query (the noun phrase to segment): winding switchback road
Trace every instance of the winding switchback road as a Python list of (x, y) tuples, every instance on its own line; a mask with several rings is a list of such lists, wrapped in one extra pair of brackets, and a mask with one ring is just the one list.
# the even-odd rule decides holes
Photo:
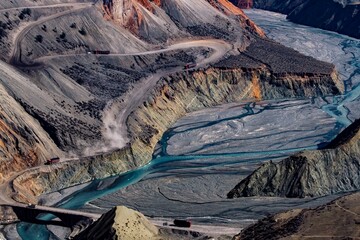
[[(161, 77), (174, 73), (184, 71), (183, 66), (179, 66), (174, 68), (161, 70), (148, 77), (141, 81), (141, 85), (133, 88), (126, 96), (121, 103), (121, 111), (117, 111), (112, 117), (103, 122), (110, 136), (110, 142), (114, 143), (112, 135), (117, 138), (120, 136), (124, 141), (121, 147), (115, 144), (111, 148), (122, 147), (127, 141), (127, 133), (126, 120), (131, 112), (145, 99)], [(143, 52), (131, 53), (113, 53), (103, 56), (134, 56), (154, 54), (171, 51), (193, 48), (209, 48), (213, 50), (212, 53), (203, 58), (196, 60), (197, 65), (196, 68), (203, 67), (213, 62), (220, 60), (233, 46), (225, 41), (213, 39), (206, 39), (204, 40), (192, 40), (179, 42), (162, 49)], [(50, 20), (93, 6), (92, 2), (87, 3), (67, 4), (62, 4), (42, 6), (27, 7), (31, 8), (67, 7), (71, 5), (72, 9), (64, 11), (45, 17), (33, 22), (26, 26), (14, 35), (14, 46), (10, 55), (10, 63), (16, 66), (22, 65), (21, 58), (21, 42), (31, 29)], [(17, 202), (10, 197), (15, 193), (12, 187), (14, 179), (28, 171), (39, 170), (46, 166), (37, 166), (18, 173), (9, 180), (0, 186), (0, 191), (5, 194), (0, 195), (0, 205), (6, 205), (26, 207), (26, 205)], [(48, 60), (59, 58), (83, 55), (89, 55), (86, 53), (81, 54), (73, 54), (50, 56), (45, 56), (34, 60), (37, 62), (44, 62)], [(119, 104), (115, 101), (110, 106), (110, 110), (119, 109)], [(46, 210), (56, 211), (56, 208), (51, 208)], [(70, 159), (73, 160), (80, 160), (78, 159)], [(6, 11), (4, 9), (0, 11)], [(99, 150), (97, 148), (95, 152)]]
[(73, 7), (75, 5), (79, 6), (80, 5), (89, 5), (90, 3), (93, 4), (93, 2), (88, 2), (84, 3), (64, 3), (49, 5), (41, 5), (33, 6), (17, 7), (2, 9), (0, 9), (0, 13), (14, 10), (29, 9), (35, 9), (52, 8), (69, 7)]
[[(26, 26), (17, 33), (14, 36), (14, 45), (10, 54), (10, 64), (15, 65), (21, 65), (21, 43), (23, 39), (30, 30), (37, 26), (46, 22), (47, 21), (61, 17), (74, 12), (82, 10), (89, 7), (93, 6), (93, 3), (76, 3), (72, 4), (72, 9), (64, 11), (45, 17), (33, 22)], [(46, 6), (42, 6), (43, 9)], [(34, 8), (36, 7), (31, 7)]]
[[(184, 71), (183, 66), (173, 68), (159, 71), (141, 81), (140, 87), (134, 87), (125, 97), (121, 97), (121, 102), (119, 103), (116, 101), (107, 108), (104, 113), (104, 123), (105, 132), (104, 137), (108, 140), (104, 145), (103, 143), (95, 150), (106, 151), (106, 149), (120, 148), (124, 146), (128, 141), (126, 121), (130, 113), (144, 101), (148, 97), (149, 93), (155, 86), (159, 79), (164, 76), (174, 73)], [(195, 40), (178, 43), (170, 46), (165, 49), (129, 55), (140, 55), (158, 53), (168, 51), (199, 47), (206, 47), (214, 50), (212, 54), (206, 58), (198, 60), (196, 68), (203, 67), (212, 62), (215, 62), (221, 59), (228, 51), (232, 49), (232, 45), (220, 40), (209, 39), (207, 40)], [(119, 56), (127, 56), (130, 54), (112, 54)]]

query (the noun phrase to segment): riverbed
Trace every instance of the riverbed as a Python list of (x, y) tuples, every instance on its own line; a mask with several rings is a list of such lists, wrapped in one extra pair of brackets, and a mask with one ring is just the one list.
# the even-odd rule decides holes
[[(124, 205), (138, 210), (155, 219), (190, 218), (194, 223), (222, 226), (236, 227), (240, 229), (269, 214), (293, 208), (313, 207), (332, 200), (338, 196), (328, 196), (320, 198), (293, 199), (281, 198), (254, 198), (226, 199), (226, 193), (262, 163), (269, 160), (277, 161), (296, 152), (309, 149), (317, 149), (322, 143), (331, 141), (340, 131), (360, 115), (359, 103), (360, 87), (360, 41), (343, 35), (291, 23), (287, 21), (284, 15), (260, 10), (247, 10), (246, 14), (265, 30), (267, 36), (304, 54), (335, 64), (341, 77), (345, 81), (346, 91), (342, 96), (305, 99), (288, 99), (250, 103), (233, 103), (192, 113), (181, 119), (165, 133), (158, 145), (151, 163), (137, 170), (115, 177), (103, 180), (97, 180), (66, 198), (58, 205), (62, 207), (81, 209), (94, 212), (104, 212), (116, 205)], [(22, 223), (18, 225), (18, 231), (24, 239), (48, 239), (51, 234), (44, 227)]]

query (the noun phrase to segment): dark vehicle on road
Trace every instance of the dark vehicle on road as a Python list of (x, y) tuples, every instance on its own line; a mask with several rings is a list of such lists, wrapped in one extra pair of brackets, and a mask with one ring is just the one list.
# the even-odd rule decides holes
[(187, 220), (183, 220), (175, 219), (173, 223), (174, 223), (175, 226), (179, 227), (190, 228), (191, 226), (191, 221)]
[(34, 204), (29, 203), (27, 206), (29, 208), (35, 208), (37, 206)]
[(53, 157), (55, 158), (48, 159), (45, 163), (45, 165), (49, 165), (54, 164), (60, 162), (60, 158), (58, 157)]
[(192, 63), (188, 63), (182, 68), (184, 69), (188, 69), (196, 67), (198, 65), (194, 62), (190, 62)]
[(105, 55), (110, 54), (110, 51), (108, 50), (93, 50), (86, 52), (89, 54), (104, 54)]

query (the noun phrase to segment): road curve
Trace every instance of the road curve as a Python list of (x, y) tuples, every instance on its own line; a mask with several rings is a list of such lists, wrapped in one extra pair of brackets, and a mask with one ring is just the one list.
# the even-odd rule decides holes
[[(113, 144), (112, 148), (123, 147), (127, 141), (127, 132), (126, 121), (130, 113), (143, 102), (161, 77), (174, 73), (183, 71), (183, 65), (169, 69), (161, 70), (146, 78), (142, 81), (140, 86), (135, 87), (125, 95), (124, 101), (120, 103), (123, 108), (119, 108), (119, 103), (115, 102), (109, 108), (110, 112), (114, 110), (122, 109), (122, 111), (117, 111), (108, 121), (104, 121), (104, 125), (108, 135), (108, 139)], [(214, 39), (209, 39), (205, 40), (191, 40), (179, 42), (160, 50), (153, 50), (145, 52), (140, 52), (127, 54), (119, 53), (113, 53), (103, 56), (131, 56), (146, 55), (184, 49), (201, 47), (206, 48), (210, 48), (214, 51), (204, 58), (197, 60), (197, 64), (196, 68), (203, 67), (210, 63), (220, 60), (227, 52), (231, 50), (233, 46), (225, 41)], [(84, 9), (93, 5), (92, 3), (80, 3), (78, 4), (72, 4), (73, 8), (38, 20), (31, 23), (14, 36), (14, 46), (10, 55), (10, 63), (16, 65), (21, 63), (21, 41), (32, 28), (47, 21)], [(14, 179), (28, 171), (40, 169), (45, 166), (38, 166), (18, 173), (5, 183), (0, 186), (0, 192), (5, 193), (0, 195), (0, 205), (9, 205), (14, 206), (25, 207), (28, 205), (19, 203), (14, 200), (10, 197), (14, 193), (12, 187), (12, 183)], [(47, 56), (36, 59), (36, 61), (41, 62), (52, 59), (72, 56), (87, 55), (87, 53), (82, 54), (78, 54)], [(56, 212), (57, 210), (65, 214), (67, 210), (70, 213), (76, 212), (83, 214), (82, 212), (53, 208), (55, 207), (35, 206), (39, 209)], [(124, 139), (121, 146), (117, 145), (119, 135)], [(116, 141), (112, 141), (112, 137), (116, 137)], [(99, 215), (91, 217), (96, 219)], [(43, 9), (45, 6), (41, 6)], [(95, 152), (99, 149), (98, 147)]]
[(14, 10), (29, 9), (36, 9), (51, 8), (68, 7), (73, 7), (75, 5), (84, 5), (93, 4), (93, 2), (87, 2), (83, 3), (64, 3), (48, 5), (40, 5), (34, 6), (16, 7), (4, 9), (0, 9), (0, 13)]
[(20, 31), (19, 33), (15, 34), (14, 39), (14, 45), (10, 54), (10, 64), (14, 65), (18, 65), (21, 64), (21, 43), (23, 39), (30, 30), (37, 26), (46, 22), (47, 21), (58, 18), (71, 13), (82, 10), (89, 7), (93, 6), (93, 4), (91, 3), (79, 3), (71, 5), (73, 8), (69, 10), (63, 11), (40, 19), (36, 21), (32, 22)]
[[(103, 123), (104, 125), (104, 133), (103, 135), (106, 141), (95, 148), (91, 149), (95, 152), (98, 151), (104, 151), (116, 148), (124, 147), (128, 141), (126, 121), (131, 112), (137, 107), (148, 97), (149, 93), (155, 86), (160, 78), (173, 73), (184, 71), (183, 66), (173, 68), (160, 71), (153, 74), (141, 81), (140, 86), (136, 86), (127, 93), (125, 97), (120, 97), (121, 102), (115, 101), (104, 111)], [(211, 55), (198, 61), (196, 68), (203, 67), (212, 62), (215, 62), (221, 59), (228, 51), (232, 49), (232, 45), (221, 40), (211, 39), (206, 40), (195, 40), (177, 43), (161, 50), (151, 51), (144, 53), (141, 55), (158, 53), (168, 51), (200, 47), (210, 48), (214, 50)], [(130, 55), (117, 54), (112, 54), (118, 56), (128, 56)]]

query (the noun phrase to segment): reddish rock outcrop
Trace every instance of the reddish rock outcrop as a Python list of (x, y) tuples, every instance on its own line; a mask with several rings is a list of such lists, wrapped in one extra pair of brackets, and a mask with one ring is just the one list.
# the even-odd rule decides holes
[(207, 0), (210, 4), (219, 10), (228, 15), (233, 15), (238, 16), (239, 20), (240, 20), (241, 26), (258, 35), (265, 38), (265, 34), (262, 29), (257, 26), (254, 22), (247, 17), (245, 13), (241, 10), (239, 5), (236, 6), (231, 2), (227, 0)]
[[(182, 13), (181, 7), (186, 6), (187, 2), (173, 2), (173, 0), (156, 0), (152, 1), (148, 0), (107, 0), (103, 5), (104, 17), (129, 30), (134, 34), (143, 38), (146, 36), (153, 38), (148, 32), (151, 26), (158, 25), (158, 31), (168, 31), (168, 36), (173, 33), (174, 29), (171, 30), (168, 28), (169, 24), (179, 27), (182, 22), (173, 22), (169, 23), (169, 18), (173, 21), (179, 17), (178, 15), (184, 15), (189, 13)], [(264, 36), (264, 32), (258, 27), (245, 15), (243, 11), (227, 0), (201, 0), (202, 7), (205, 6), (204, 11), (209, 10), (206, 2), (210, 3), (215, 9), (228, 16), (237, 16), (242, 27), (260, 36)], [(192, 21), (192, 25), (197, 25), (206, 24), (204, 21), (203, 23), (200, 16), (197, 22)], [(168, 16), (164, 17), (163, 13), (159, 13), (164, 9)], [(217, 15), (215, 10), (213, 16)], [(180, 9), (173, 9), (174, 6)], [(172, 11), (168, 11), (170, 7)]]
[(238, 7), (242, 9), (246, 9), (254, 7), (253, 6), (253, 0), (232, 0), (233, 3)]

